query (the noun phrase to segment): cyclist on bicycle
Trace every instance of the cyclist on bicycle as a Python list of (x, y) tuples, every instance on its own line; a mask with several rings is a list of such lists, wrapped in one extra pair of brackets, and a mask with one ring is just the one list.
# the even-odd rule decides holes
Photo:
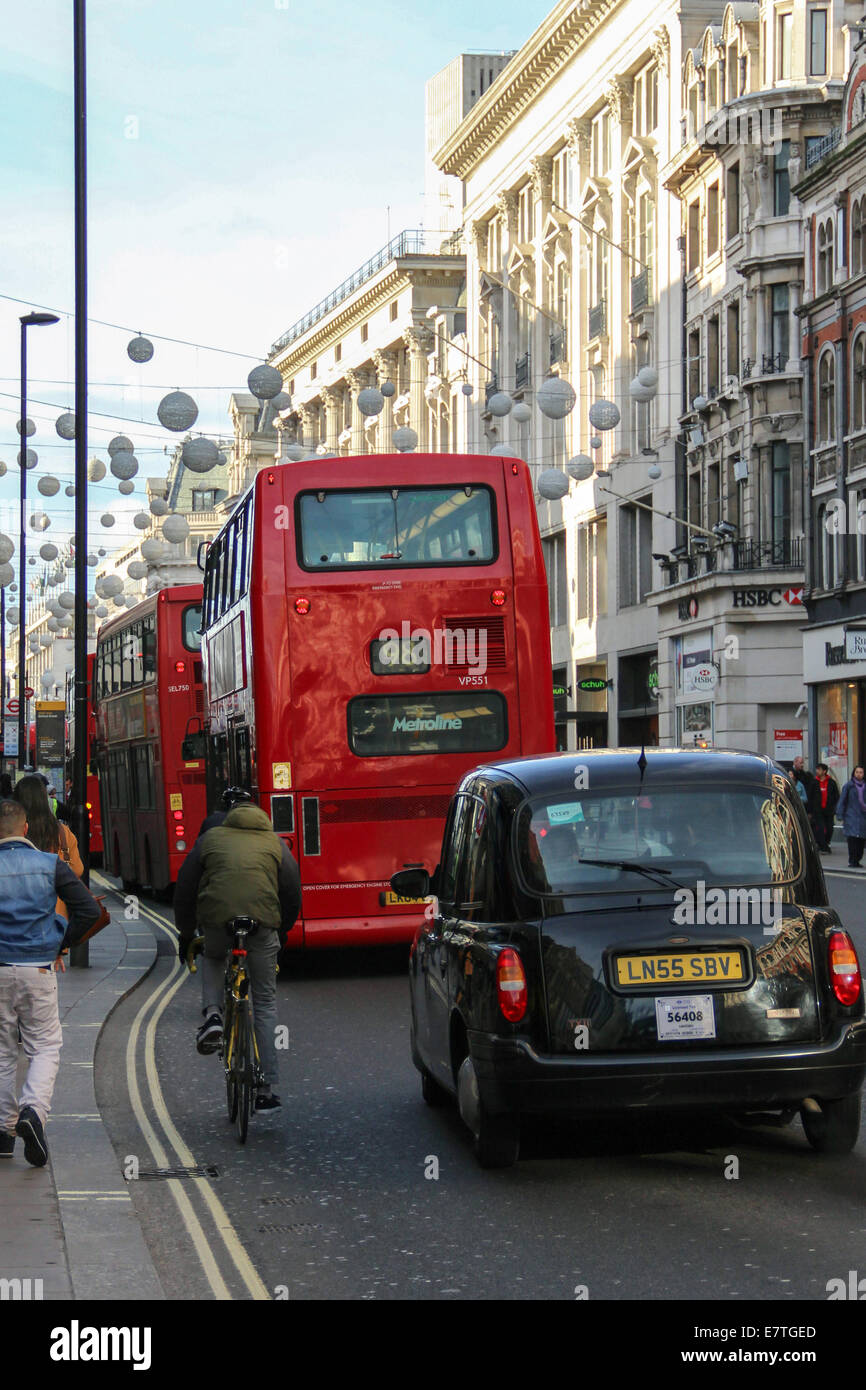
[(180, 936), (178, 954), (183, 963), (196, 930), (204, 935), (201, 976), (203, 1022), (197, 1032), (196, 1047), (204, 1055), (218, 1050), (221, 1036), (224, 969), (227, 947), (226, 923), (243, 915), (258, 920), (259, 931), (247, 940), (247, 965), (251, 986), (255, 1032), (265, 1082), (256, 1095), (255, 1110), (264, 1112), (277, 1109), (281, 1102), (272, 1090), (277, 1079), (276, 1036), (276, 965), (278, 952), (299, 915), (301, 900), (299, 870), (285, 843), (274, 833), (268, 816), (249, 800), (230, 809), (222, 822), (205, 832), (181, 866), (175, 890), (175, 916)]
[(225, 788), (221, 797), (221, 810), (214, 811), (205, 818), (200, 827), (197, 838), (199, 839), (210, 829), (224, 822), (228, 813), (235, 805), (252, 803), (253, 799), (251, 794), (247, 789), (237, 786)]

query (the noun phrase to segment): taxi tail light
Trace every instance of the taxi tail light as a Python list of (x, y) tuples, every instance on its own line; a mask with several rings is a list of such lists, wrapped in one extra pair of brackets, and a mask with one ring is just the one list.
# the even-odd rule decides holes
[(828, 958), (830, 975), (833, 991), (837, 999), (842, 1005), (849, 1006), (856, 1003), (860, 995), (861, 987), (861, 975), (857, 954), (852, 941), (846, 932), (837, 930), (831, 933), (828, 944)]
[(526, 978), (521, 958), (513, 948), (505, 948), (498, 956), (496, 970), (497, 992), (500, 1009), (507, 1021), (514, 1023), (522, 1020), (526, 1012), (528, 999)]

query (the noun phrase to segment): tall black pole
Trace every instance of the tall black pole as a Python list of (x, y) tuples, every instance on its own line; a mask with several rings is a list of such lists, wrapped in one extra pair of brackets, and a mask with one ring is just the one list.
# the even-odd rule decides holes
[[(74, 0), (74, 153), (75, 175), (74, 217), (75, 263), (75, 589), (74, 622), (74, 716), (75, 736), (72, 781), (73, 820), (84, 869), (84, 882), (89, 883), (89, 820), (86, 805), (86, 781), (89, 735), (87, 700), (87, 649), (88, 627), (87, 590), (87, 259), (86, 101), (86, 0)], [(87, 945), (72, 952), (71, 965), (88, 965)]]
[(21, 391), (19, 496), (20, 512), (19, 561), (18, 680), (18, 767), (21, 771), (27, 764), (28, 749), (25, 713), (26, 703), (24, 694), (26, 683), (25, 650), (27, 593), (26, 574), (26, 476), (27, 436), (26, 417), (27, 379), (26, 339), (27, 323), (21, 319), (20, 387)]
[(6, 587), (0, 587), (0, 738), (3, 746), (0, 750), (0, 760), (5, 760), (6, 702), (8, 697), (6, 677)]

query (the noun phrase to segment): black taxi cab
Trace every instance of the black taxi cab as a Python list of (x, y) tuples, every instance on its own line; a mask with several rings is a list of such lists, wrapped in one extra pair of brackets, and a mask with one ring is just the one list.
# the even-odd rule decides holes
[(410, 955), (411, 1049), (426, 1101), (435, 1106), (454, 1096), (483, 1167), (506, 1167), (518, 1158), (521, 1121), (548, 1112), (588, 1113), (624, 1109), (712, 1109), (740, 1116), (771, 1112), (776, 1123), (800, 1115), (807, 1140), (819, 1152), (848, 1153), (859, 1135), (861, 1089), (866, 1073), (866, 1025), (859, 965), (854, 944), (829, 902), (818, 853), (800, 799), (784, 771), (766, 757), (732, 750), (602, 749), (521, 759), (479, 767), (463, 778), (450, 804), (438, 866), (405, 868), (390, 879), (395, 893), (429, 900)]

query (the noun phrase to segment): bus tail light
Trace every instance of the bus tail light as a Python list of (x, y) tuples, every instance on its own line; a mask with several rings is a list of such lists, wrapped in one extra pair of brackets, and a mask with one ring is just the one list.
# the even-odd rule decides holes
[(275, 475), (273, 471), (269, 471), (267, 474), (267, 481), (269, 485), (274, 484), (275, 480)]
[(186, 849), (186, 844), (185, 840), (178, 840), (176, 843), (176, 852), (184, 852)]
[(512, 474), (517, 475), (519, 471), (518, 466), (515, 462), (512, 466)]
[(296, 612), (300, 615), (305, 615), (309, 613), (311, 605), (308, 598), (299, 597), (295, 601), (294, 607)]
[(185, 663), (183, 660), (179, 660), (174, 663), (174, 668), (177, 673), (183, 673), (185, 670)]
[(175, 810), (173, 813), (173, 818), (177, 821), (181, 821), (183, 818), (183, 814), (182, 810)]
[(851, 939), (846, 932), (837, 930), (831, 933), (828, 944), (828, 954), (830, 974), (833, 991), (838, 1001), (846, 1007), (855, 1003), (859, 997), (861, 988), (861, 977), (859, 964), (855, 948)]
[(496, 970), (497, 991), (500, 1009), (506, 1019), (513, 1023), (523, 1019), (527, 1006), (527, 984), (522, 961), (518, 953), (512, 948), (505, 948), (498, 956)]
[(506, 592), (502, 589), (496, 589), (492, 591), (490, 596), (491, 602), (494, 606), (503, 606), (506, 601)]

